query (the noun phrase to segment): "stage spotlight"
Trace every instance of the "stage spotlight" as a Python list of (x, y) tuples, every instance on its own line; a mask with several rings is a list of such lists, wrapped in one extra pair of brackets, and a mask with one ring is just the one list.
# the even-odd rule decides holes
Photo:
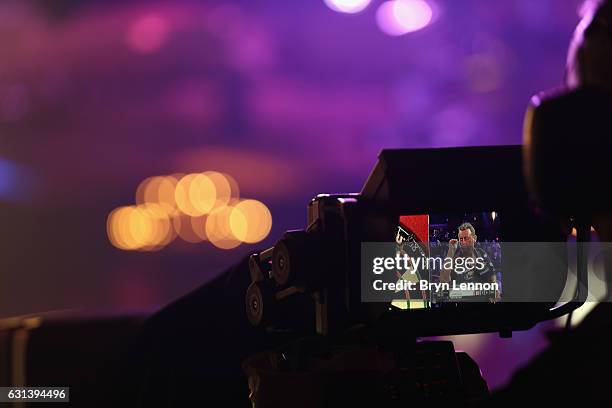
[(381, 4), (376, 13), (376, 18), (379, 28), (388, 35), (397, 36), (420, 30), (426, 27), (432, 21), (433, 15), (433, 11), (430, 5), (424, 0), (392, 0)]
[(371, 0), (324, 0), (324, 1), (328, 7), (335, 11), (345, 13), (357, 13), (365, 9), (369, 4)]

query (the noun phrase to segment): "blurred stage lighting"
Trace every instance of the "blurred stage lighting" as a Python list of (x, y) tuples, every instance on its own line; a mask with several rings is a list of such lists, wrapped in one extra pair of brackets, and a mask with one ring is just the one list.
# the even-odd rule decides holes
[[(193, 200), (197, 193), (197, 200), (201, 199), (200, 195), (201, 189), (210, 187), (199, 180), (197, 180), (199, 174), (187, 174), (180, 179), (177, 184), (175, 190), (175, 198), (176, 204), (180, 211), (185, 214), (191, 216), (199, 216), (205, 214), (205, 212), (200, 210), (206, 203), (199, 201), (196, 203), (198, 207), (194, 205)], [(215, 199), (214, 193), (215, 195), (214, 186), (210, 191), (213, 195), (208, 201), (211, 210)], [(212, 181), (209, 185), (212, 186)]]
[(230, 223), (230, 218), (233, 211), (233, 206), (225, 206), (216, 209), (206, 218), (206, 234), (213, 245), (218, 248), (223, 249), (232, 249), (238, 246), (242, 243), (233, 233)]
[(207, 240), (207, 238), (204, 227), (206, 216), (191, 217), (185, 214), (181, 214), (172, 218), (172, 224), (175, 231), (179, 238), (186, 242), (194, 244), (202, 242)]
[(235, 205), (230, 215), (230, 227), (235, 237), (241, 241), (247, 243), (254, 243), (259, 242), (266, 238), (271, 230), (272, 222), (271, 214), (268, 208), (259, 201), (250, 199), (244, 200)]
[(148, 177), (139, 184), (135, 196), (136, 205), (122, 206), (112, 211), (107, 218), (107, 235), (112, 245), (122, 250), (135, 251), (156, 251), (171, 243), (177, 236), (187, 243), (197, 243), (208, 241), (219, 249), (232, 249), (244, 243), (250, 244), (260, 242), (268, 236), (272, 225), (272, 216), (265, 204), (253, 199), (239, 199), (239, 185), (234, 178), (226, 173), (207, 171), (201, 173), (181, 174)]
[(126, 35), (126, 43), (133, 51), (144, 54), (149, 54), (157, 51), (167, 42), (170, 29), (168, 22), (162, 15), (154, 14), (149, 14), (140, 17), (133, 22)]
[(371, 0), (324, 0), (324, 1), (328, 7), (335, 11), (345, 13), (357, 13), (365, 9), (369, 4)]
[(152, 203), (161, 205), (169, 215), (176, 215), (178, 212), (174, 195), (178, 179), (173, 176), (154, 176), (146, 179), (141, 182), (136, 191), (136, 204), (145, 204)]
[(111, 212), (107, 220), (107, 233), (110, 240), (115, 247), (126, 250), (132, 250), (153, 251), (161, 249), (172, 241), (176, 236), (172, 227), (169, 217), (161, 205), (157, 204), (144, 204), (146, 205), (130, 206), (121, 207)]
[(430, 5), (424, 0), (393, 0), (382, 3), (376, 12), (376, 18), (379, 28), (385, 33), (392, 36), (397, 36), (417, 31), (423, 29), (432, 21), (433, 15), (433, 11)]

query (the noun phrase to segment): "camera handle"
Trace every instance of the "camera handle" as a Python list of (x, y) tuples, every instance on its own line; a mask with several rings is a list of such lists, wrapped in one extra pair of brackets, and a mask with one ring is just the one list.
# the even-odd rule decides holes
[(576, 224), (576, 248), (577, 286), (572, 300), (549, 310), (545, 315), (545, 320), (549, 320), (561, 317), (572, 312), (582, 306), (586, 301), (588, 294), (588, 243), (590, 240), (590, 223), (584, 219), (578, 218)]

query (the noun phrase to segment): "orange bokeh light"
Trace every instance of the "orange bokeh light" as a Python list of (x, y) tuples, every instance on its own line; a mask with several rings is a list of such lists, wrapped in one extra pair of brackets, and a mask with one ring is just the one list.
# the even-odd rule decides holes
[(230, 249), (238, 247), (242, 242), (234, 236), (230, 226), (230, 218), (233, 208), (232, 206), (224, 206), (213, 210), (206, 220), (206, 234), (213, 245), (221, 249)]
[[(172, 219), (174, 229), (179, 237), (183, 240), (190, 243), (199, 243), (205, 240), (204, 234), (199, 232), (193, 228), (192, 217), (182, 214), (177, 216)], [(198, 217), (194, 219), (198, 219)]]
[(193, 205), (190, 193), (191, 185), (195, 178), (196, 178), (197, 174), (187, 174), (180, 179), (177, 184), (175, 190), (175, 200), (176, 204), (180, 211), (187, 215), (192, 216), (198, 216), (204, 214)]
[(196, 212), (188, 215), (196, 216), (209, 213), (215, 206), (217, 198), (217, 189), (215, 184), (211, 178), (204, 174), (195, 174), (189, 183), (189, 186), (187, 192), (187, 199), (189, 200), (190, 204)]
[(197, 243), (208, 240), (215, 246), (222, 249), (231, 249), (239, 246), (242, 242), (253, 243), (263, 240), (270, 232), (272, 221), (270, 212), (264, 204), (256, 200), (239, 200), (239, 185), (233, 177), (224, 173), (213, 171), (207, 171), (202, 173), (180, 174), (148, 177), (139, 184), (135, 196), (136, 205), (124, 206), (112, 210), (107, 219), (107, 235), (112, 245), (123, 250), (153, 251), (161, 249), (173, 241), (177, 236), (190, 243)]
[(178, 211), (175, 200), (175, 190), (178, 180), (173, 176), (154, 176), (143, 180), (139, 185), (136, 191), (136, 204), (142, 204), (153, 203), (161, 205), (169, 215), (175, 215)]
[(231, 229), (234, 236), (238, 239), (246, 243), (253, 243), (260, 242), (268, 236), (272, 226), (272, 217), (270, 211), (262, 202), (251, 199), (241, 201), (233, 207), (229, 220)]
[(175, 236), (170, 224), (170, 220), (167, 214), (161, 205), (152, 203), (138, 206), (126, 206), (117, 208), (110, 213), (107, 219), (107, 233), (111, 242), (115, 247), (126, 250), (155, 250), (160, 249), (172, 241)]

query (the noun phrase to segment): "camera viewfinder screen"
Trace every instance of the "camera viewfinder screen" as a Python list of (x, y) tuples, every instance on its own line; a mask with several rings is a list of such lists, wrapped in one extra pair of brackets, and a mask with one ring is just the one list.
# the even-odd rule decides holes
[(499, 231), (500, 216), (496, 211), (472, 213), (404, 215), (400, 216), (395, 237), (397, 261), (407, 263), (395, 272), (398, 283), (408, 288), (398, 293), (398, 298), (392, 301), (392, 306), (403, 309), (435, 308), (440, 307), (446, 303), (473, 302), (496, 303), (502, 300), (501, 249)]

